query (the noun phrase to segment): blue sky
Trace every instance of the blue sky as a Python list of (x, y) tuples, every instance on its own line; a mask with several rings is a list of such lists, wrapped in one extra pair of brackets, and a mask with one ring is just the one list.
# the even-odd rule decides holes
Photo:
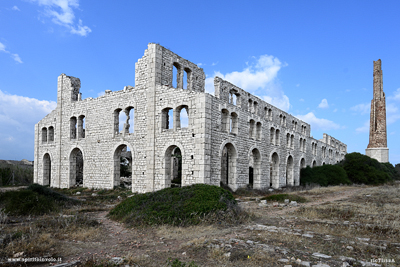
[(100, 96), (106, 89), (121, 90), (127, 85), (134, 85), (135, 62), (142, 57), (149, 41), (158, 43), (202, 67), (207, 75), (206, 90), (212, 94), (212, 79), (216, 75), (226, 79), (311, 124), (312, 136), (320, 140), (324, 131), (348, 145), (348, 152), (359, 152), (364, 154), (369, 140), (369, 112), (372, 96), (373, 60), (382, 59), (384, 93), (386, 93), (388, 142), (391, 164), (400, 163), (400, 74), (400, 30), (399, 1), (257, 1), (127, 1), (32, 0), (2, 0), (0, 7), (0, 159), (33, 159), (34, 137), (34, 125), (56, 106), (57, 78), (61, 73), (81, 78), (83, 98)]

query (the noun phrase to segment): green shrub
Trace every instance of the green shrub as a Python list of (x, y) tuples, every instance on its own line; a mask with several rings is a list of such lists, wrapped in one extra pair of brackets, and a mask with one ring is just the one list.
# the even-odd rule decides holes
[(64, 206), (68, 204), (76, 203), (79, 201), (71, 199), (48, 188), (37, 184), (33, 184), (26, 189), (17, 191), (8, 191), (4, 193), (0, 194), (0, 205), (4, 208), (5, 212), (14, 215), (40, 215), (57, 211)]
[(389, 181), (393, 179), (389, 165), (391, 163), (385, 164), (380, 164), (377, 160), (361, 154), (356, 152), (351, 153), (345, 155), (345, 160), (340, 163), (343, 167), (347, 174), (347, 175), (351, 182), (358, 184), (370, 184), (375, 185), (384, 183)]
[(299, 203), (303, 203), (307, 201), (307, 199), (303, 197), (297, 195), (287, 194), (274, 194), (265, 197), (261, 199), (263, 200), (276, 201), (280, 202), (284, 202), (285, 199), (289, 199), (291, 201), (295, 201)]
[(113, 219), (119, 220), (128, 224), (137, 226), (140, 225), (158, 225), (162, 224), (179, 225), (190, 225), (200, 223), (204, 217), (213, 213), (222, 215), (234, 210), (233, 216), (237, 215), (238, 207), (233, 195), (225, 189), (215, 186), (203, 184), (196, 184), (194, 185), (178, 188), (166, 188), (159, 191), (136, 195), (126, 199), (109, 212), (109, 216)]
[(55, 202), (47, 197), (39, 194), (30, 190), (22, 190), (18, 191), (9, 191), (4, 193), (0, 195), (0, 203), (4, 205), (4, 209), (6, 213), (13, 215), (41, 215), (47, 213), (52, 212), (57, 210), (57, 206)]
[(37, 184), (31, 184), (27, 189), (38, 193), (39, 194), (50, 198), (55, 200), (60, 201), (77, 202), (77, 200), (69, 198), (66, 196), (60, 193), (56, 192), (52, 190), (48, 187)]
[(348, 177), (345, 170), (341, 166), (335, 165), (324, 165), (322, 166), (318, 166), (312, 168), (308, 166), (305, 168), (301, 169), (300, 176), (300, 184), (303, 185), (314, 184), (318, 184), (322, 186), (336, 185), (345, 184), (352, 184)]

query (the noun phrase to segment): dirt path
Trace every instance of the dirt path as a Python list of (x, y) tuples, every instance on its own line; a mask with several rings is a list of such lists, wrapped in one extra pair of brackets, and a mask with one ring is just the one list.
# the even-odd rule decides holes
[(300, 207), (309, 207), (313, 206), (320, 205), (331, 202), (344, 200), (350, 198), (363, 190), (363, 188), (351, 188), (351, 189), (344, 191), (339, 192), (335, 192), (332, 194), (321, 198), (321, 197), (316, 198), (309, 202), (304, 203), (296, 207), (289, 206), (284, 208), (285, 209), (274, 209), (267, 213), (269, 214), (274, 215), (282, 215), (287, 214), (298, 209)]

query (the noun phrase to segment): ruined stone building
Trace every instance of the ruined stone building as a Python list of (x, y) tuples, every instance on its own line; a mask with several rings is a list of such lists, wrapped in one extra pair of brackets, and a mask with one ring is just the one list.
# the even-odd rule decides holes
[(383, 79), (381, 65), (381, 59), (373, 62), (373, 99), (371, 100), (370, 123), (370, 128), (369, 143), (366, 150), (366, 155), (376, 159), (380, 162), (389, 162), (389, 150), (387, 146), (387, 137), (386, 114), (386, 109), (385, 94), (383, 91)]
[[(147, 192), (169, 187), (176, 184), (187, 185), (198, 183), (217, 185), (226, 184), (235, 190), (240, 187), (266, 188), (271, 187), (275, 188), (299, 185), (300, 168), (335, 163), (343, 159), (347, 149), (345, 144), (325, 133), (320, 141), (310, 137), (310, 125), (279, 109), (221, 78), (215, 77), (215, 95), (205, 93), (205, 75), (202, 68), (157, 44), (150, 43), (142, 58), (135, 65), (135, 87), (127, 86), (118, 92), (107, 90), (103, 96), (83, 99), (80, 92), (80, 79), (61, 74), (58, 78), (57, 108), (35, 125), (35, 162), (34, 181), (44, 185), (66, 188), (79, 184), (91, 188), (112, 188), (120, 184), (120, 156), (125, 150), (131, 151), (132, 192)], [(184, 118), (187, 114), (188, 125), (182, 123)]]

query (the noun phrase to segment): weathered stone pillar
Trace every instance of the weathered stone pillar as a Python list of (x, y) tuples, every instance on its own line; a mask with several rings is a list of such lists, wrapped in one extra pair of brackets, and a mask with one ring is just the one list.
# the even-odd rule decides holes
[(376, 159), (380, 162), (389, 162), (389, 150), (387, 147), (387, 141), (386, 118), (386, 111), (385, 94), (383, 91), (383, 82), (381, 64), (380, 58), (378, 61), (374, 61), (373, 84), (373, 98), (371, 102), (370, 125), (370, 129), (369, 142), (368, 146), (366, 150), (366, 155)]

